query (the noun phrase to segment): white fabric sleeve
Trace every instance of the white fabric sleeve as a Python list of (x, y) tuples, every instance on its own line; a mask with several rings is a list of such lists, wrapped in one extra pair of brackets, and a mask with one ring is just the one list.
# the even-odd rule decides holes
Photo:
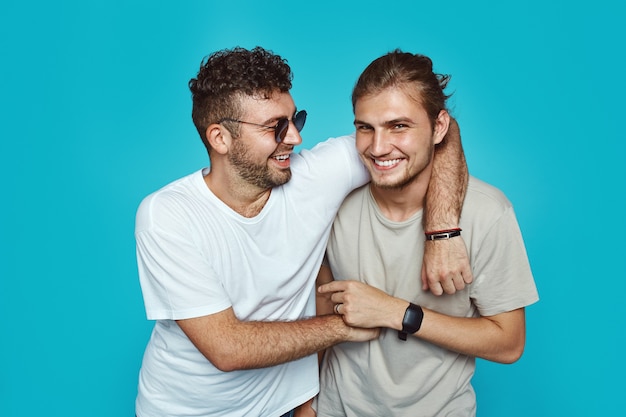
[[(163, 210), (164, 204), (156, 204), (150, 200), (143, 203), (138, 213), (138, 228), (136, 232), (138, 270), (148, 319), (153, 320), (165, 319), (174, 320), (203, 316), (221, 311), (232, 305), (221, 283), (220, 278), (204, 258), (196, 244), (190, 225), (184, 223), (184, 215), (177, 213), (170, 206)], [(154, 205), (160, 206), (159, 210), (154, 209)]]

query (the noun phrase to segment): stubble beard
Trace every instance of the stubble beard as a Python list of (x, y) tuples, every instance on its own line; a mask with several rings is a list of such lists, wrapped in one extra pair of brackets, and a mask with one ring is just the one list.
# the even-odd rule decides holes
[(378, 188), (386, 190), (401, 190), (415, 181), (420, 173), (411, 174), (410, 172), (405, 171), (405, 175), (401, 178), (393, 182), (389, 182), (379, 181), (372, 177), (372, 184)]
[(394, 190), (399, 191), (415, 182), (426, 168), (432, 162), (434, 146), (428, 154), (429, 155), (426, 160), (422, 161), (421, 168), (413, 170), (409, 167), (406, 168), (401, 177), (396, 180), (384, 181), (384, 174), (383, 177), (383, 181), (379, 181), (374, 174), (373, 168), (370, 168), (371, 183), (378, 188), (385, 190)]
[(240, 140), (234, 140), (232, 150), (228, 156), (229, 161), (241, 178), (250, 184), (263, 189), (268, 189), (285, 184), (291, 179), (291, 171), (289, 168), (277, 171), (271, 169), (267, 163), (263, 164), (256, 163), (249, 155), (247, 147)]

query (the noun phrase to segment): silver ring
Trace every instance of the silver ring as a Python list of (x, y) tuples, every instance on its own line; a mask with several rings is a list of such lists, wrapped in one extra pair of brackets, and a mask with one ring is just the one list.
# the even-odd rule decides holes
[(340, 314), (338, 310), (340, 305), (342, 304), (335, 304), (334, 309), (334, 310), (336, 314)]

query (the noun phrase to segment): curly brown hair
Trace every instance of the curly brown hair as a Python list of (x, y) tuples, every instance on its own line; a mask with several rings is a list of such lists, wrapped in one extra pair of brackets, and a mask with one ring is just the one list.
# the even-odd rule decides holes
[[(251, 50), (239, 47), (217, 51), (203, 59), (197, 76), (189, 81), (193, 104), (192, 111), (192, 118), (198, 132), (206, 148), (210, 153), (210, 146), (206, 137), (206, 130), (209, 125), (225, 118), (238, 119), (242, 116), (241, 98), (245, 96), (268, 98), (276, 91), (287, 92), (291, 89), (293, 76), (291, 70), (286, 60), (270, 51), (258, 46)], [(227, 127), (235, 137), (239, 136), (239, 124), (229, 123)]]
[(352, 97), (353, 110), (358, 99), (368, 95), (373, 95), (391, 87), (409, 87), (406, 91), (411, 94), (423, 105), (434, 129), (434, 123), (440, 111), (446, 109), (446, 101), (450, 96), (443, 93), (451, 76), (434, 73), (432, 61), (428, 56), (408, 53), (397, 49), (371, 62), (360, 76), (353, 90)]

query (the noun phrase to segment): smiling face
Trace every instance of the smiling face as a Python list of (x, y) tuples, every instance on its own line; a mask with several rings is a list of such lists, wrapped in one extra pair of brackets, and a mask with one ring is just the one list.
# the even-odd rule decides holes
[[(249, 184), (262, 189), (267, 189), (284, 184), (291, 178), (290, 161), (290, 156), (295, 146), (302, 142), (301, 136), (291, 121), (285, 136), (281, 143), (276, 142), (274, 129), (245, 123), (240, 124), (239, 137), (232, 138), (231, 147), (228, 153), (229, 164), (239, 177)], [(241, 106), (244, 110), (241, 120), (260, 125), (275, 126), (280, 118), (287, 118), (292, 120), (296, 110), (291, 94), (276, 92), (268, 99), (255, 98), (247, 96), (242, 98)]]
[(393, 86), (374, 94), (363, 96), (356, 101), (354, 106), (356, 134), (356, 146), (363, 162), (370, 173), (372, 185), (384, 189), (401, 189), (418, 181), (428, 183), (430, 178), (431, 164), (434, 152), (434, 145), (440, 143), (447, 131), (449, 117), (445, 109), (440, 112), (433, 126), (422, 104), (406, 92), (403, 86)]

